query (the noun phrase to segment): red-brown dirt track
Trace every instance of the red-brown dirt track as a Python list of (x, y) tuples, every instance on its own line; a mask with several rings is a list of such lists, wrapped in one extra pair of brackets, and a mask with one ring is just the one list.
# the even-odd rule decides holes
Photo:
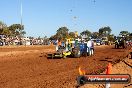
[(84, 69), (85, 69), (86, 73), (89, 74), (97, 74), (100, 72), (97, 70), (102, 69), (100, 70), (104, 71), (108, 63), (111, 62), (114, 64), (116, 60), (125, 58), (128, 53), (129, 50), (127, 49), (114, 49), (114, 46), (99, 46), (95, 47), (95, 51), (94, 56), (88, 57), (75, 58), (57, 59), (48, 59), (45, 57), (47, 52), (54, 52), (55, 48), (54, 46), (14, 46), (10, 47), (0, 47), (0, 88), (75, 88), (76, 86), (76, 79), (79, 74), (78, 69), (80, 67)]

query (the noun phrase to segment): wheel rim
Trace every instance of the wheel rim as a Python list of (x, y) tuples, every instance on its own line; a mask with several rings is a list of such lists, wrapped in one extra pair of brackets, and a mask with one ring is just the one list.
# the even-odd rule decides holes
[(79, 50), (78, 55), (80, 55), (80, 51)]

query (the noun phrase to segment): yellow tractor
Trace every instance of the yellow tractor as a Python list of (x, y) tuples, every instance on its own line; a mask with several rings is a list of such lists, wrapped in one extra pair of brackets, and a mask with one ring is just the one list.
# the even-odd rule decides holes
[(71, 48), (74, 47), (74, 43), (73, 45), (74, 41), (73, 40), (75, 39), (68, 38), (70, 39), (66, 39), (66, 41), (64, 45), (65, 45), (65, 47), (60, 45), (60, 42), (58, 46), (57, 44), (57, 49), (55, 53), (51, 53), (47, 54), (47, 58), (53, 58), (51, 59), (56, 58), (66, 58), (66, 57), (71, 55), (72, 53), (71, 49), (72, 50)]

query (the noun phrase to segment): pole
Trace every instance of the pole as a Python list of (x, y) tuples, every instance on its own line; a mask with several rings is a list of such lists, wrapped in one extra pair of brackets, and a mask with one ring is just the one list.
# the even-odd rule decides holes
[(22, 0), (21, 1), (21, 31), (22, 29)]
[[(20, 0), (21, 7), (20, 8), (20, 14), (21, 18), (20, 16), (21, 22), (21, 29), (20, 31), (21, 33), (24, 28), (22, 25), (23, 25), (23, 18), (22, 20), (23, 14), (23, 9), (22, 0)], [(20, 34), (20, 39), (22, 36), (22, 34)], [(22, 42), (21, 39), (20, 41)], [(24, 40), (24, 42), (25, 42), (25, 41)], [(22, 45), (23, 45), (23, 44), (22, 43)], [(26, 45), (26, 44), (25, 43), (25, 45)]]

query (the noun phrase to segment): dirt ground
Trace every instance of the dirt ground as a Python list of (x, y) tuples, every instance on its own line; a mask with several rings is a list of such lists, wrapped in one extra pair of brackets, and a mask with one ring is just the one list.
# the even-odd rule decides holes
[(128, 53), (129, 50), (127, 49), (114, 49), (113, 46), (99, 46), (95, 47), (95, 52), (94, 56), (90, 57), (73, 58), (61, 59), (48, 59), (45, 57), (47, 52), (54, 52), (56, 47), (52, 46), (18, 46), (12, 47), (14, 46), (10, 46), (8, 47), (0, 47), (0, 88), (75, 88), (77, 84), (76, 81), (76, 79), (79, 74), (78, 69), (79, 67), (83, 68), (86, 72), (86, 74), (99, 74), (98, 70), (100, 69), (103, 71), (104, 71), (108, 63), (110, 62), (114, 64), (117, 62), (116, 60), (125, 58)]

